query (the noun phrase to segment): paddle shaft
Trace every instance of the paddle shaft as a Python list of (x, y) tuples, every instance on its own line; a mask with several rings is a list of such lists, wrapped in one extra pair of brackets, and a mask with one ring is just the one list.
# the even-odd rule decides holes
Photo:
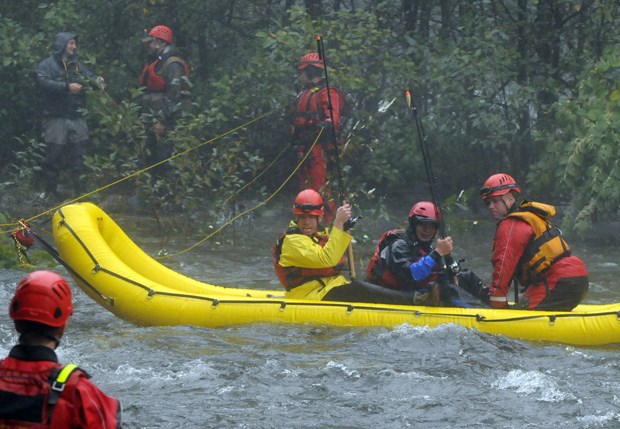
[[(334, 148), (338, 183), (339, 203), (344, 205), (344, 186), (342, 176), (342, 171), (340, 163), (340, 151), (336, 133), (336, 125), (334, 116), (329, 83), (328, 72), (322, 37), (318, 34), (316, 38), (317, 44), (317, 50), (319, 57), (323, 64), (325, 83), (327, 94), (328, 106), (331, 122), (331, 134), (332, 144)], [(352, 245), (349, 243), (347, 250), (347, 254), (350, 273), (350, 277), (354, 279), (356, 278), (356, 271)]]
[[(431, 160), (428, 147), (428, 142), (421, 119), (417, 116), (417, 109), (412, 99), (411, 93), (409, 90), (405, 93), (407, 105), (411, 112), (415, 124), (421, 151), (422, 152), (426, 175), (433, 204), (435, 208), (435, 216), (438, 221), (440, 238), (445, 238), (445, 225), (438, 199), (435, 186), (435, 176), (433, 172)], [(444, 256), (445, 268), (452, 278), (456, 283), (456, 270), (458, 266), (450, 254)]]

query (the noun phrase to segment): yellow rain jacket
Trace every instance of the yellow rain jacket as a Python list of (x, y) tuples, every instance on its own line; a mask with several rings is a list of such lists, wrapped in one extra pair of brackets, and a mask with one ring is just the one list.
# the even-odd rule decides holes
[[(329, 269), (342, 265), (342, 259), (352, 238), (349, 234), (337, 228), (332, 228), (329, 238), (323, 247), (317, 239), (300, 233), (286, 234), (281, 238), (279, 257), (275, 255), (274, 262), (278, 271), (278, 265), (284, 268), (289, 267), (298, 267), (304, 269)], [(321, 300), (332, 288), (350, 283), (341, 273), (331, 276), (316, 278), (310, 278), (310, 280), (299, 285), (286, 292), (287, 298), (316, 300)], [(297, 226), (293, 221), (291, 227)], [(327, 234), (327, 230), (321, 233)]]

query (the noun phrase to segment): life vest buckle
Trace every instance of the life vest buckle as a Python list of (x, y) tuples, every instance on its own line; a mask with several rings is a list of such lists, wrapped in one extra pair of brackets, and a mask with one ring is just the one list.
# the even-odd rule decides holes
[(51, 389), (60, 393), (64, 391), (66, 384), (66, 383), (59, 382), (58, 380), (54, 380), (52, 384), (51, 385)]

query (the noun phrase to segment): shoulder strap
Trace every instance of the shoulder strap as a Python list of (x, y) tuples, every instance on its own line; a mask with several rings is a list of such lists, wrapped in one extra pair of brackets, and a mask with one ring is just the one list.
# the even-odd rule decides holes
[(51, 389), (48, 401), (48, 421), (51, 421), (52, 412), (60, 397), (65, 388), (67, 382), (70, 376), (79, 368), (76, 364), (70, 363), (63, 367), (54, 369), (51, 373), (48, 379)]
[(186, 65), (186, 61), (182, 58), (179, 56), (174, 55), (165, 59), (163, 66), (163, 70), (164, 69), (170, 64), (174, 62), (178, 62), (182, 64), (184, 67), (185, 69)]
[(551, 206), (544, 204), (524, 200), (512, 213), (524, 212), (531, 213), (545, 220), (547, 220), (555, 215), (555, 209)]
[[(77, 365), (72, 363), (70, 363), (63, 367), (60, 371), (56, 379), (52, 385), (53, 390), (54, 389), (54, 385), (60, 386), (66, 384), (67, 381), (71, 374), (77, 369), (79, 369)], [(63, 388), (64, 390), (64, 385)]]
[(395, 229), (389, 231), (385, 233), (385, 235), (379, 244), (380, 248), (382, 249), (390, 245), (394, 242), (399, 239), (406, 240), (407, 236), (406, 231), (399, 229)]

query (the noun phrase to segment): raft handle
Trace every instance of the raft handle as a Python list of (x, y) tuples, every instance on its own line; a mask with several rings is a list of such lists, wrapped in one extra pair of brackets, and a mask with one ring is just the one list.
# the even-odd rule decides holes
[(549, 316), (549, 323), (552, 327), (554, 325), (557, 318), (557, 316), (556, 315), (553, 315)]
[(356, 308), (352, 305), (348, 305), (346, 312), (347, 315), (350, 315), (353, 311)]
[(93, 267), (92, 272), (94, 274), (98, 273), (101, 269), (101, 268), (100, 264), (97, 264)]
[(282, 301), (280, 304), (279, 311), (283, 312), (284, 311), (287, 304), (285, 301)]
[(219, 303), (220, 303), (218, 299), (213, 299), (213, 301), (211, 307), (212, 309), (216, 309), (218, 307)]

